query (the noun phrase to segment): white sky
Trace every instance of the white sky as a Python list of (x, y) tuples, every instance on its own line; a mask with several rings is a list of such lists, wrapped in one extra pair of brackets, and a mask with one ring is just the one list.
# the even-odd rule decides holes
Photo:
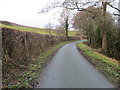
[(49, 22), (56, 25), (58, 23), (57, 19), (58, 21), (57, 16), (59, 15), (57, 10), (57, 13), (56, 10), (50, 11), (49, 13), (45, 14), (40, 14), (36, 13), (38, 12), (49, 3), (50, 0), (0, 0), (0, 20), (4, 20), (13, 22), (23, 25), (38, 27), (44, 27), (46, 23), (47, 24)]
[(0, 0), (0, 20), (4, 20), (16, 23), (23, 25), (36, 27), (40, 27), (44, 28), (45, 25), (50, 22), (51, 23), (54, 25), (57, 25), (58, 23), (58, 18), (60, 11), (60, 9), (58, 9), (51, 11), (46, 14), (41, 14), (41, 15), (36, 12), (38, 12), (44, 7), (48, 4), (50, 3), (48, 2), (52, 0)]

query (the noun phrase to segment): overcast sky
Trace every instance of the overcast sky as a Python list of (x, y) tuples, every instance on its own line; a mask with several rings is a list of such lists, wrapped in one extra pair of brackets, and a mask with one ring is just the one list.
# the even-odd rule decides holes
[(58, 9), (48, 12), (50, 13), (45, 14), (41, 14), (41, 15), (36, 12), (38, 12), (50, 2), (52, 0), (0, 0), (0, 20), (4, 20), (17, 23), (23, 25), (31, 26), (36, 27), (40, 27), (44, 28), (45, 25), (50, 22), (51, 23), (54, 25), (57, 25), (58, 23), (58, 18), (60, 11), (60, 9)]
[(0, 0), (0, 20), (5, 20), (13, 22), (24, 25), (38, 27), (44, 27), (46, 23), (47, 24), (49, 22), (55, 24), (59, 23), (58, 22), (58, 11), (54, 10), (46, 14), (40, 14), (36, 13), (38, 12), (49, 3), (50, 0)]

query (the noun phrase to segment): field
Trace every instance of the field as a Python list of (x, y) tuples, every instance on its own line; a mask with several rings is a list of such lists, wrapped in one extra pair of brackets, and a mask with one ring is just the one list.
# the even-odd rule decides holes
[[(56, 31), (53, 29), (37, 28), (24, 26), (10, 25), (0, 24), (0, 27), (4, 27), (12, 29), (20, 30), (21, 31), (32, 32), (46, 35), (57, 35)], [(76, 31), (69, 31), (68, 35), (71, 36), (75, 36), (76, 35)]]

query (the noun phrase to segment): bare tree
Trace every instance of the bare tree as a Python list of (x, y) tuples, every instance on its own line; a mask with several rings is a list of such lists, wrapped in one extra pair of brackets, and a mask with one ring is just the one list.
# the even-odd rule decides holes
[[(120, 12), (120, 9), (116, 7), (113, 6), (112, 3), (113, 2), (116, 0), (102, 0), (92, 1), (92, 2), (89, 0), (83, 0), (85, 1), (81, 0), (66, 0), (62, 1), (61, 2), (59, 1), (55, 1), (55, 2), (50, 5), (52, 6), (48, 6), (41, 10), (43, 11), (40, 12), (47, 12), (52, 9), (59, 7), (60, 7), (71, 10), (75, 10), (75, 9), (79, 11), (85, 11), (93, 14), (93, 15), (95, 14), (85, 8), (89, 7), (93, 7), (102, 6), (102, 8), (101, 8), (103, 11), (103, 20), (102, 24), (103, 22), (102, 37), (102, 49), (106, 51), (107, 50), (107, 46), (106, 31), (106, 18), (107, 6), (111, 6), (109, 7), (113, 8), (119, 12)], [(118, 15), (119, 17), (119, 14), (115, 14), (113, 15)]]
[(53, 34), (52, 33), (52, 29), (53, 27), (51, 23), (49, 23), (45, 25), (45, 27), (49, 35)]
[[(118, 11), (119, 12), (120, 12), (120, 8), (118, 7), (113, 6), (112, 3), (116, 1), (117, 0), (97, 0), (93, 1), (87, 0), (63, 0), (59, 1), (55, 0), (55, 1), (51, 3), (41, 10), (39, 13), (44, 13), (48, 12), (53, 9), (56, 8), (64, 8), (72, 10), (76, 10), (75, 9), (79, 11), (86, 11), (90, 13), (93, 13), (85, 8), (87, 8), (93, 6), (91, 7), (96, 6), (94, 7), (99, 6), (103, 5), (103, 3), (106, 3), (107, 6), (109, 6), (114, 9)], [(119, 14), (114, 14), (117, 15)]]
[(61, 13), (59, 21), (60, 21), (61, 27), (65, 27), (62, 29), (66, 31), (66, 38), (68, 38), (68, 32), (69, 24), (70, 14), (70, 10), (68, 9), (63, 9), (62, 13)]
[[(91, 6), (95, 6), (100, 3), (102, 3), (103, 15), (103, 23), (102, 36), (102, 49), (105, 50), (105, 53), (107, 49), (107, 45), (106, 32), (106, 20), (107, 6), (109, 6), (119, 11), (117, 12), (120, 12), (120, 9), (116, 7), (115, 7), (111, 4), (109, 4), (113, 2), (116, 0), (102, 0), (94, 2), (90, 2), (89, 0), (85, 3), (74, 2), (73, 0), (71, 7), (68, 3), (68, 5), (66, 5), (66, 8), (73, 10), (76, 9), (79, 11), (86, 11), (93, 14), (92, 12), (84, 8), (86, 5)], [(119, 16), (119, 14), (114, 14), (117, 15)]]
[(119, 13), (120, 11), (120, 9), (116, 7), (115, 7), (111, 4), (109, 4), (115, 1), (116, 0), (102, 0), (102, 5), (103, 9), (102, 7), (103, 11), (103, 23), (102, 36), (102, 49), (105, 50), (106, 53), (107, 48), (107, 44), (106, 31), (106, 16), (107, 10), (107, 6), (109, 6), (115, 9), (116, 11), (117, 9)]
[(58, 36), (64, 36), (66, 34), (64, 28), (65, 27), (57, 26), (56, 28), (56, 32)]

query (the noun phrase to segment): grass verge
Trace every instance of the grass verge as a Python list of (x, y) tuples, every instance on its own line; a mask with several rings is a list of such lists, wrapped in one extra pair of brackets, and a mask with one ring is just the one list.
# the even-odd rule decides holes
[(57, 50), (64, 45), (68, 43), (70, 43), (70, 41), (65, 41), (67, 42), (63, 42), (56, 45), (52, 46), (45, 50), (42, 54), (37, 57), (33, 59), (35, 61), (30, 62), (29, 66), (27, 66), (27, 69), (22, 72), (20, 73), (22, 74), (17, 75), (18, 79), (17, 79), (15, 84), (13, 85), (8, 85), (7, 88), (34, 88), (37, 84), (37, 80), (40, 76), (40, 74), (45, 66), (48, 64), (46, 63), (50, 63), (49, 62)]
[(95, 68), (104, 74), (108, 79), (109, 80), (113, 83), (118, 87), (120, 87), (120, 83), (119, 85), (120, 79), (120, 75), (119, 74), (120, 68), (117, 60), (110, 58), (97, 52), (93, 49), (86, 45), (82, 43), (78, 43), (77, 46), (80, 51), (90, 62), (91, 63), (95, 66)]

